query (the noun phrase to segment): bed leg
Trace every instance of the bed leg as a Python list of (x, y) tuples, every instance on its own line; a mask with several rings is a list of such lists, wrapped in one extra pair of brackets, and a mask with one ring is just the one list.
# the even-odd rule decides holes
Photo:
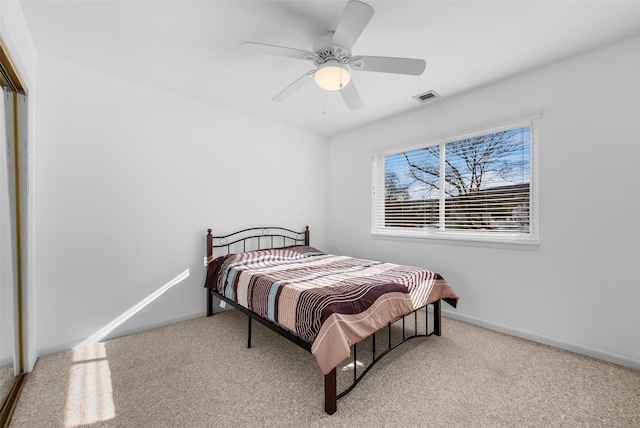
[(248, 317), (248, 338), (247, 347), (250, 348), (251, 348), (251, 343), (252, 325), (252, 318), (250, 314)]
[(213, 315), (213, 301), (212, 294), (211, 290), (207, 288), (206, 290), (207, 298), (207, 315), (208, 317)]
[[(213, 239), (212, 230), (210, 227), (207, 231), (206, 240), (206, 267), (210, 264), (213, 259)], [(208, 317), (213, 315), (213, 303), (212, 290), (206, 288), (207, 298), (207, 315)]]
[(436, 302), (433, 302), (434, 313), (434, 334), (437, 336), (441, 336), (441, 300), (437, 300)]
[(325, 387), (325, 412), (330, 415), (336, 412), (337, 408), (336, 379), (336, 367), (330, 373), (325, 375), (324, 379)]

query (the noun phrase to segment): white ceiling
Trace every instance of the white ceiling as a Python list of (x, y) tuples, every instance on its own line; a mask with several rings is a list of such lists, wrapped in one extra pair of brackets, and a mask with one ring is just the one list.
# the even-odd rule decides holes
[(420, 77), (359, 71), (351, 73), (365, 105), (361, 110), (350, 112), (338, 93), (323, 91), (315, 85), (308, 85), (283, 103), (272, 103), (272, 97), (313, 67), (312, 63), (294, 59), (244, 53), (238, 48), (242, 42), (252, 41), (310, 50), (314, 40), (336, 27), (346, 1), (69, 1), (22, 1), (23, 10), (38, 52), (126, 79), (156, 87), (320, 135), (333, 136), (408, 110), (426, 108), (411, 97), (433, 89), (444, 98), (621, 39), (640, 33), (640, 1), (367, 1), (375, 10), (375, 14), (352, 49), (355, 55), (399, 56), (426, 59), (427, 69)]

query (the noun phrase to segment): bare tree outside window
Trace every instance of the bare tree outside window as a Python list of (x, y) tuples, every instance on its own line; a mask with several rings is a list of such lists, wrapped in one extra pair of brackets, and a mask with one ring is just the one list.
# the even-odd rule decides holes
[(385, 174), (385, 196), (386, 200), (391, 201), (396, 201), (398, 200), (403, 201), (411, 198), (410, 197), (407, 187), (401, 184), (398, 176), (399, 175), (392, 171)]
[[(524, 127), (496, 132), (391, 155), (385, 157), (385, 183), (390, 186), (386, 188), (385, 209), (386, 213), (385, 224), (402, 227), (428, 227), (455, 230), (478, 230), (512, 232), (529, 232), (530, 223), (530, 127)], [(444, 201), (444, 219), (438, 214), (441, 196)], [(440, 155), (444, 156), (443, 166), (440, 162)]]

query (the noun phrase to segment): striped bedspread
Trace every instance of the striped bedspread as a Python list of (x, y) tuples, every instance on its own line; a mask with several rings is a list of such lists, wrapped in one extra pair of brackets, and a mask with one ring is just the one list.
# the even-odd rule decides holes
[(223, 295), (267, 319), (276, 323), (312, 344), (311, 349), (323, 373), (327, 374), (350, 354), (350, 346), (367, 337), (399, 316), (409, 313), (439, 299), (443, 299), (455, 308), (458, 297), (439, 274), (421, 268), (327, 254), (309, 246), (293, 246), (232, 254), (215, 259), (209, 266), (205, 286), (216, 290)]

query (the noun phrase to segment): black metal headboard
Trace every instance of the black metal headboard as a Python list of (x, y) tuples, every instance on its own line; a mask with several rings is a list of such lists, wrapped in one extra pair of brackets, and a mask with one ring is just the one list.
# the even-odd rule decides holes
[(309, 245), (310, 239), (309, 228), (307, 225), (304, 230), (300, 232), (285, 228), (279, 227), (257, 227), (249, 228), (224, 235), (214, 236), (211, 229), (208, 229), (207, 238), (207, 262), (213, 261), (213, 252), (214, 248), (226, 248), (226, 253), (235, 252), (242, 252), (251, 250), (271, 248), (283, 246), (300, 244)]

